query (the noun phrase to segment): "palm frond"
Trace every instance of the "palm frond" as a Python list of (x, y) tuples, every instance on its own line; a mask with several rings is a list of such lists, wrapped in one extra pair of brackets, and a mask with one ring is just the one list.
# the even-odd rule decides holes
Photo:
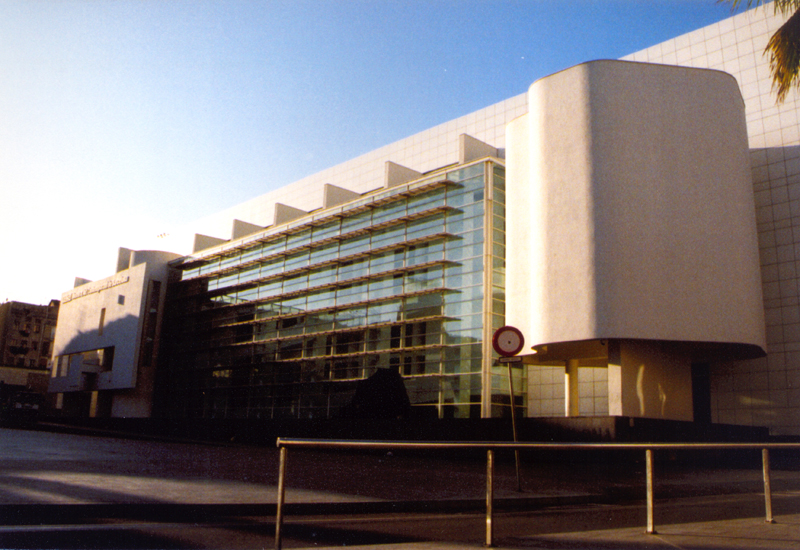
[(770, 67), (773, 79), (773, 89), (775, 89), (778, 103), (782, 103), (791, 88), (800, 86), (800, 10), (796, 12), (775, 32), (768, 42), (764, 53), (769, 55)]
[[(787, 21), (773, 35), (768, 42), (764, 54), (769, 56), (769, 61), (777, 103), (782, 103), (792, 87), (800, 89), (800, 0), (774, 0), (772, 3), (775, 13), (786, 15), (792, 14)], [(768, 4), (770, 0), (717, 0), (717, 3), (729, 3), (733, 12), (743, 5), (748, 9)]]
[[(800, 0), (774, 0), (772, 3), (775, 13), (780, 13), (786, 15), (794, 12), (800, 9)], [(728, 3), (731, 5), (731, 11), (735, 11), (744, 5), (746, 10), (769, 3), (769, 0), (717, 0), (717, 3), (721, 4)]]

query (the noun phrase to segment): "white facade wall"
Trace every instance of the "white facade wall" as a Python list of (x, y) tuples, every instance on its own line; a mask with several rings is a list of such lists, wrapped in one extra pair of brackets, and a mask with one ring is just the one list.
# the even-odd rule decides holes
[(573, 341), (622, 338), (747, 344), (764, 348), (763, 317), (753, 201), (741, 100), (736, 82), (723, 72), (614, 61), (596, 61), (579, 65), (537, 81), (529, 90), (530, 112), (513, 124), (529, 123), (529, 140), (516, 139), (508, 143), (507, 268), (507, 321), (522, 329), (531, 345)]
[[(110, 402), (112, 417), (147, 417), (151, 413), (154, 363), (147, 372), (140, 372), (139, 366), (144, 324), (148, 311), (148, 291), (152, 281), (160, 281), (159, 319), (162, 312), (168, 274), (167, 263), (180, 255), (157, 251), (132, 251), (121, 249), (120, 253), (128, 267), (104, 279), (83, 284), (62, 294), (53, 352), (54, 362), (49, 388), (50, 393), (99, 392), (113, 392)], [(80, 353), (114, 347), (112, 369), (103, 369), (96, 365), (83, 365)], [(63, 356), (71, 356), (67, 367), (59, 358)], [(91, 386), (87, 387), (87, 373), (91, 380)]]
[(756, 207), (767, 336), (767, 358), (719, 365), (712, 369), (712, 413), (714, 422), (769, 426), (774, 434), (800, 434), (800, 275), (800, 124), (798, 120), (800, 94), (792, 90), (783, 104), (776, 104), (769, 71), (768, 57), (763, 54), (769, 38), (784, 23), (784, 17), (774, 13), (769, 4), (624, 57), (629, 60), (717, 69), (730, 73), (737, 79), (744, 97)]

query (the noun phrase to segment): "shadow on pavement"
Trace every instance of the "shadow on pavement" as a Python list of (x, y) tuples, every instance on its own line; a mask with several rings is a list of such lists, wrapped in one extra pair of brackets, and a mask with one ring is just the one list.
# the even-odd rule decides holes
[(69, 550), (76, 549), (102, 549), (125, 548), (133, 550), (160, 549), (168, 550), (173, 549), (185, 549), (206, 548), (202, 545), (187, 545), (187, 541), (148, 533), (141, 533), (130, 530), (110, 530), (106, 528), (93, 528), (89, 526), (81, 526), (81, 528), (60, 528), (56, 530), (43, 529), (38, 531), (27, 530), (23, 532), (0, 532), (0, 547), (4, 548), (44, 550), (49, 549)]

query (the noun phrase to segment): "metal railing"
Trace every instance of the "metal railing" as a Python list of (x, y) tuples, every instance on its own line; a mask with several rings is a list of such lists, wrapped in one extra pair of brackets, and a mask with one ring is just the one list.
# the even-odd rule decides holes
[(592, 443), (519, 443), (497, 442), (407, 442), (305, 439), (278, 438), (277, 443), (279, 450), (279, 471), (275, 539), (275, 550), (280, 550), (282, 543), (283, 507), (285, 501), (287, 456), (289, 447), (312, 449), (399, 450), (452, 450), (456, 449), (487, 450), (486, 473), (486, 532), (485, 545), (490, 548), (494, 542), (493, 516), (494, 464), (494, 452), (498, 450), (512, 450), (517, 451), (522, 449), (560, 451), (617, 450), (645, 450), (646, 480), (647, 534), (656, 534), (654, 516), (653, 450), (757, 450), (761, 448), (765, 505), (765, 522), (773, 523), (769, 454), (769, 450), (786, 449), (800, 450), (800, 443)]

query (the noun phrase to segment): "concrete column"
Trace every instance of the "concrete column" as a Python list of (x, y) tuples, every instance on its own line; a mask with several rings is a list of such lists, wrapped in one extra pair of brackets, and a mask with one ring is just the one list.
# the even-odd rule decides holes
[(579, 396), (578, 373), (579, 360), (575, 359), (566, 360), (565, 377), (565, 416), (570, 417), (575, 416), (579, 416)]

